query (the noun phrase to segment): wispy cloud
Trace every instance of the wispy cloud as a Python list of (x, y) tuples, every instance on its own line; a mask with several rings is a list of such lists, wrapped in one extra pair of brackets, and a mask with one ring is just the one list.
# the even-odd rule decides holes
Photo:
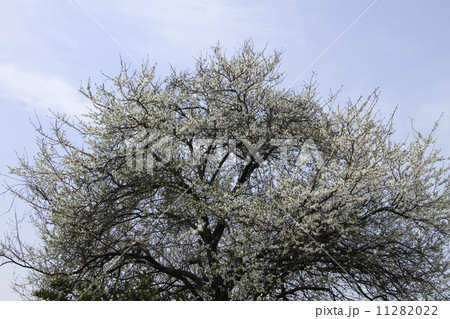
[(77, 91), (79, 90), (62, 78), (52, 74), (30, 72), (21, 68), (11, 65), (0, 65), (0, 97), (9, 100), (17, 100), (25, 104), (26, 107), (31, 110), (46, 110), (51, 109), (57, 111), (62, 111), (74, 115), (78, 115), (86, 112), (88, 103), (83, 100), (83, 96)]
[[(290, 16), (286, 17), (286, 11), (273, 10), (273, 3), (266, 1), (251, 1), (243, 3), (231, 2), (201, 0), (194, 2), (189, 2), (178, 0), (173, 0), (164, 2), (150, 3), (144, 2), (137, 6), (131, 2), (121, 2), (110, 9), (112, 14), (109, 21), (98, 8), (93, 8), (95, 14), (99, 15), (101, 20), (127, 45), (138, 54), (146, 51), (152, 57), (170, 56), (171, 62), (182, 57), (189, 59), (220, 40), (221, 45), (231, 48), (230, 52), (246, 39), (253, 38), (257, 46), (263, 46), (269, 43), (269, 49), (273, 46), (277, 48), (286, 47), (282, 44), (291, 42), (298, 28), (302, 29), (305, 25), (307, 19), (300, 19), (296, 11), (295, 3), (288, 4)], [(126, 26), (131, 30), (139, 30), (139, 33), (135, 32), (130, 33), (126, 36), (110, 21), (114, 17), (125, 17), (121, 26)], [(295, 42), (302, 46), (307, 44), (297, 36)], [(295, 20), (297, 25), (292, 25)]]

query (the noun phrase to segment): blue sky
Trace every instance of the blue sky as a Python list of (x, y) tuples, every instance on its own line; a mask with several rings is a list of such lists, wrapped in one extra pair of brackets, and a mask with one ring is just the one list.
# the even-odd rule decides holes
[[(257, 48), (280, 49), (284, 51), (281, 69), (287, 74), (283, 86), (288, 87), (374, 0), (258, 1), (217, 1), (213, 0), (185, 1), (178, 0), (158, 1), (77, 0), (82, 8), (88, 12), (139, 62), (148, 59), (151, 64), (158, 63), (157, 71), (162, 78), (169, 71), (169, 63), (177, 69), (191, 68), (195, 57), (218, 41), (231, 53), (247, 39), (252, 38)], [(445, 156), (450, 156), (450, 146), (446, 139), (450, 134), (450, 23), (448, 17), (450, 2), (445, 0), (380, 0), (311, 68), (318, 74), (319, 90), (324, 96), (343, 87), (338, 101), (344, 103), (348, 98), (355, 100), (360, 96), (366, 96), (379, 86), (381, 94), (378, 106), (382, 115), (389, 116), (398, 105), (395, 121), (399, 139), (406, 137), (411, 130), (411, 121), (416, 129), (427, 132), (442, 113), (441, 125), (436, 133), (437, 143)], [(96, 83), (104, 81), (102, 73), (113, 76), (120, 70), (120, 56), (136, 68), (131, 58), (71, 0), (1, 0), (0, 5), (0, 148), (0, 173), (7, 174), (7, 165), (14, 166), (17, 162), (15, 152), (33, 154), (36, 150), (35, 141), (36, 135), (29, 121), (37, 114), (45, 123), (50, 109), (75, 115), (84, 114), (89, 103), (77, 90), (89, 77)], [(14, 275), (24, 272), (11, 266), (0, 267), (0, 300), (20, 299), (9, 287)], [(3, 214), (11, 206), (11, 198), (3, 194), (0, 198), (0, 236), (7, 231), (11, 213)], [(35, 235), (31, 227), (25, 223), (23, 229), (27, 239), (32, 241)], [(20, 215), (27, 209), (23, 204), (17, 203), (13, 206)], [(312, 72), (307, 72), (297, 85), (310, 78)]]

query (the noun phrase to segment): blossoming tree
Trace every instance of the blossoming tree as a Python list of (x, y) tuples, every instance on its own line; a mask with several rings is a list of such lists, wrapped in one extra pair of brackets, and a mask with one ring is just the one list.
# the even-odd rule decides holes
[[(21, 182), (7, 187), (16, 196), (27, 202), (32, 211), (32, 219), (41, 239), (39, 247), (29, 246), (12, 235), (3, 241), (0, 253), (5, 263), (14, 263), (32, 270), (29, 279), (32, 295), (40, 299), (95, 300), (120, 299), (251, 300), (446, 299), (449, 291), (446, 276), (448, 262), (449, 174), (448, 163), (434, 147), (433, 138), (416, 132), (414, 138), (404, 142), (395, 142), (393, 121), (381, 119), (375, 110), (377, 94), (342, 107), (333, 105), (334, 96), (325, 101), (317, 98), (314, 84), (306, 85), (301, 92), (281, 89), (280, 52), (269, 55), (255, 50), (251, 42), (247, 42), (230, 58), (219, 45), (209, 54), (199, 57), (193, 71), (175, 72), (160, 80), (155, 78), (155, 69), (144, 65), (140, 71), (131, 73), (125, 64), (119, 76), (109, 79), (110, 85), (88, 86), (82, 91), (92, 102), (92, 108), (84, 120), (71, 120), (66, 115), (56, 114), (53, 128), (49, 133), (37, 125), (40, 136), (40, 150), (33, 160), (22, 159), (11, 171)], [(79, 140), (69, 138), (69, 134), (78, 134)]]

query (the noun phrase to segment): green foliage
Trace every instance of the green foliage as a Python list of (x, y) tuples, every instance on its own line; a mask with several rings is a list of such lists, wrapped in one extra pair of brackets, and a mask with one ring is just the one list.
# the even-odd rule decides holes
[[(45, 285), (33, 292), (33, 295), (39, 299), (53, 301), (67, 301), (71, 300), (88, 301), (104, 301), (108, 300), (135, 301), (148, 301), (157, 300), (158, 295), (154, 288), (153, 275), (138, 274), (137, 278), (130, 279), (126, 281), (118, 282), (108, 285), (97, 282), (92, 283), (79, 281), (66, 275), (62, 275), (58, 274), (53, 276), (45, 276)], [(43, 281), (40, 285), (44, 285)]]

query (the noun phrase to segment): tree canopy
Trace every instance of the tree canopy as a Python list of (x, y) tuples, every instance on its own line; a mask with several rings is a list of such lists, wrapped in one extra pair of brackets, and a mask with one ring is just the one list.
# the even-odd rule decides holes
[(317, 97), (315, 82), (306, 83), (301, 91), (280, 89), (284, 75), (278, 70), (282, 54), (257, 51), (249, 40), (229, 58), (219, 44), (197, 59), (194, 70), (176, 71), (161, 79), (155, 75), (155, 68), (147, 65), (132, 73), (124, 63), (119, 75), (93, 87), (89, 82), (82, 92), (93, 104), (84, 119), (72, 119), (63, 114), (55, 114), (54, 126), (49, 132), (38, 125), (40, 151), (31, 159), (24, 158), (10, 171), (20, 182), (7, 188), (16, 196), (29, 204), (34, 225), (40, 236), (40, 246), (28, 245), (12, 234), (2, 242), (0, 255), (5, 263), (14, 263), (31, 269), (29, 282), (34, 298), (56, 300), (339, 300), (448, 299), (448, 247), (450, 192), (448, 162), (434, 146), (433, 136), (414, 132), (414, 137), (402, 142), (394, 140), (394, 119), (383, 119), (376, 110), (377, 90), (367, 98), (336, 107), (334, 95), (327, 99)]

